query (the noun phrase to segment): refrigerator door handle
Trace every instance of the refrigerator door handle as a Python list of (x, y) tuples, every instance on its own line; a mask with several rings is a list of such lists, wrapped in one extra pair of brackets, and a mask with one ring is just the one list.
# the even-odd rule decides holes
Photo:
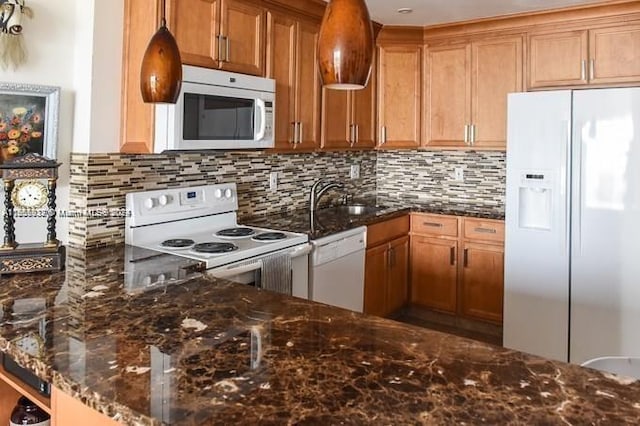
[(564, 222), (565, 220), (565, 234), (563, 246), (563, 252), (567, 253), (570, 247), (571, 231), (571, 203), (569, 187), (571, 182), (571, 121), (564, 121), (565, 129), (565, 137), (566, 141), (565, 146), (565, 172), (563, 173), (564, 177), (562, 181), (562, 189), (561, 193), (564, 197), (565, 203)]
[(571, 251), (577, 250), (578, 254), (582, 253), (581, 233), (582, 229), (583, 186), (583, 167), (584, 169), (582, 130), (582, 125), (576, 126), (575, 141), (575, 160), (572, 167), (572, 180), (575, 184), (572, 190), (575, 191), (572, 197), (575, 201), (572, 205), (572, 209), (575, 213), (572, 223), (572, 229), (573, 241), (575, 244), (575, 250), (573, 247)]

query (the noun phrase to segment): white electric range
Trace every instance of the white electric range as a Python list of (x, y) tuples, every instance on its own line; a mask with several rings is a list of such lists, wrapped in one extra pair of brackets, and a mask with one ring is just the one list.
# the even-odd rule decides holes
[[(311, 249), (307, 235), (297, 233), (238, 225), (236, 212), (238, 208), (237, 188), (234, 183), (130, 193), (126, 196), (127, 215), (126, 219), (125, 244), (197, 260), (206, 265), (207, 273), (214, 276), (308, 299), (308, 255)], [(138, 269), (145, 267), (143, 262), (136, 262)], [(159, 266), (157, 260), (154, 269)]]

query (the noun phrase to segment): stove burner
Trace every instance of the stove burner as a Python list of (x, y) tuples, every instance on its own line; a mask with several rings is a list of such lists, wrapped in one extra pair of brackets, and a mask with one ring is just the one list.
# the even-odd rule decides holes
[(222, 254), (231, 252), (237, 250), (238, 248), (237, 246), (231, 243), (207, 242), (209, 243), (201, 243), (197, 244), (193, 247), (193, 251), (198, 253), (217, 254)]
[(162, 247), (169, 248), (188, 248), (194, 245), (196, 241), (189, 239), (168, 239), (170, 240), (163, 241), (161, 244)]
[(235, 228), (224, 229), (219, 231), (214, 234), (219, 237), (238, 238), (247, 237), (252, 235), (256, 232), (253, 229), (245, 227), (237, 227)]
[(285, 239), (286, 237), (285, 233), (279, 232), (265, 232), (257, 235), (252, 238), (255, 241), (266, 242), (270, 242)]

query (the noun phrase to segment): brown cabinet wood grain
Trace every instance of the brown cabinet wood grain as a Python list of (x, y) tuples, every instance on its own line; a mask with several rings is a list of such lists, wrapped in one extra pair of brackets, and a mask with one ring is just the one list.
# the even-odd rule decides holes
[(500, 245), (481, 244), (470, 242), (464, 242), (462, 248), (462, 261), (460, 291), (460, 304), (461, 312), (464, 316), (498, 323), (502, 323), (504, 283), (504, 247)]
[(369, 226), (367, 232), (367, 247), (365, 263), (365, 280), (364, 313), (382, 316), (389, 316), (405, 306), (408, 300), (409, 246), (408, 229), (409, 220), (408, 215)]
[(457, 240), (443, 239), (412, 235), (411, 240), (411, 303), (449, 313), (455, 313), (457, 308)]
[(489, 148), (506, 149), (507, 97), (509, 93), (523, 91), (522, 37), (518, 36), (485, 38), (465, 44), (437, 46), (427, 48), (427, 64), (425, 136), (425, 145), (443, 147), (464, 147), (476, 149)]
[(221, 69), (255, 75), (264, 75), (264, 67), (266, 12), (265, 8), (236, 0), (169, 0), (169, 22), (179, 47), (183, 63), (190, 65)]
[(314, 150), (320, 142), (320, 101), (321, 91), (319, 75), (316, 69), (316, 56), (319, 28), (319, 24), (293, 18), (288, 14), (269, 11), (267, 19), (269, 37), (267, 44), (267, 77), (272, 78), (276, 81), (276, 100), (275, 148), (279, 150)]
[(376, 77), (374, 68), (368, 86), (361, 90), (349, 91), (322, 89), (322, 139), (321, 146), (323, 150), (344, 149), (365, 149), (374, 148), (376, 143), (376, 106), (375, 97)]
[(412, 148), (419, 147), (421, 142), (422, 112), (422, 46), (408, 45), (386, 45), (379, 47), (378, 52), (379, 61), (378, 74), (378, 126), (380, 130), (378, 141), (378, 146), (382, 148)]
[(582, 85), (587, 83), (588, 41), (588, 34), (586, 30), (577, 30), (529, 35), (529, 88), (535, 88), (568, 85)]
[(626, 25), (594, 29), (589, 31), (589, 45), (590, 67), (589, 73), (590, 83), (597, 84), (622, 83), (631, 83), (640, 81), (640, 25)]

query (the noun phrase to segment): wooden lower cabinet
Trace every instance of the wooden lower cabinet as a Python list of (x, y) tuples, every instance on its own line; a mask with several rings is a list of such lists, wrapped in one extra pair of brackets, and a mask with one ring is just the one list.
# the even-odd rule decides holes
[(408, 298), (408, 279), (409, 257), (409, 238), (406, 236), (389, 242), (389, 265), (387, 287), (387, 311), (391, 313), (395, 312), (402, 308), (407, 304)]
[(461, 313), (465, 316), (495, 322), (502, 322), (504, 283), (504, 250), (503, 246), (487, 244), (483, 244), (464, 242), (462, 252), (463, 262), (461, 270), (460, 301)]
[(387, 265), (388, 247), (386, 243), (366, 250), (365, 271), (364, 312), (371, 315), (386, 316)]
[(449, 313), (455, 313), (457, 304), (457, 265), (456, 258), (458, 241), (418, 236), (413, 236), (411, 240), (411, 303)]
[(502, 322), (504, 283), (504, 221), (414, 213), (411, 220), (411, 253), (410, 262), (411, 278), (410, 283), (412, 304), (442, 312), (462, 316), (467, 318), (500, 324)]

